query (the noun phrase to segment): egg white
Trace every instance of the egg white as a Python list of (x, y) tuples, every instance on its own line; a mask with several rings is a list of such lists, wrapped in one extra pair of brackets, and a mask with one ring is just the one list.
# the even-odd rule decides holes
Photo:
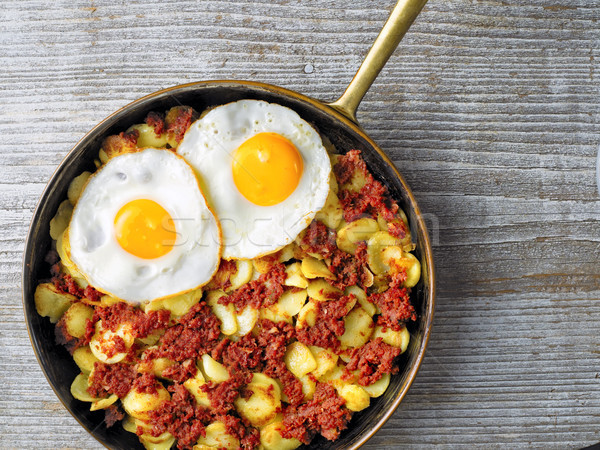
[[(135, 153), (124, 154), (111, 159), (89, 179), (75, 207), (68, 231), (72, 260), (91, 285), (103, 292), (133, 303), (170, 296), (199, 287), (208, 282), (217, 269), (220, 260), (221, 236), (218, 222), (206, 203), (193, 170), (181, 157), (169, 151), (148, 148)], [(115, 216), (122, 206), (135, 199), (150, 199), (161, 205), (173, 218), (177, 237), (173, 248), (165, 255), (152, 259), (139, 258), (123, 249), (117, 241), (114, 226)]]
[[(331, 169), (330, 160), (319, 135), (314, 128), (294, 111), (281, 105), (255, 100), (242, 100), (217, 107), (192, 124), (176, 151), (186, 159), (198, 174), (203, 190), (221, 223), (224, 242), (223, 257), (227, 259), (252, 258), (273, 252), (292, 242), (301, 231), (306, 227), (325, 203), (328, 194)], [(272, 132), (280, 134), (295, 145), (303, 159), (303, 172), (296, 190), (281, 203), (270, 206), (259, 206), (246, 199), (237, 189), (232, 174), (233, 154), (242, 143), (253, 136), (264, 132)]]

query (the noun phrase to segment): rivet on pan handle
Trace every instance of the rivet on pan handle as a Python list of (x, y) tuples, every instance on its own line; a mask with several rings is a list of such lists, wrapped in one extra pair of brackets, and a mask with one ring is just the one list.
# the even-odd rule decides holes
[(342, 96), (334, 102), (328, 105), (357, 124), (356, 112), (362, 99), (389, 58), (428, 0), (399, 0), (355, 75)]

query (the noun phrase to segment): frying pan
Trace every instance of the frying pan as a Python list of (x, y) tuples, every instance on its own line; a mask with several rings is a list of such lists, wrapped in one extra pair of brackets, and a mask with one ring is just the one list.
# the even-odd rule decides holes
[(314, 439), (309, 448), (330, 449), (355, 449), (365, 443), (385, 422), (399, 405), (416, 375), (424, 355), (431, 328), (434, 308), (434, 276), (432, 252), (425, 224), (418, 206), (404, 179), (384, 152), (367, 135), (356, 121), (356, 111), (364, 95), (424, 5), (427, 0), (400, 0), (397, 4), (355, 76), (341, 97), (335, 102), (327, 104), (298, 93), (277, 86), (247, 81), (205, 81), (176, 86), (156, 92), (135, 101), (109, 116), (89, 132), (67, 155), (50, 180), (34, 213), (25, 247), (22, 284), (24, 310), (31, 342), (39, 362), (50, 384), (61, 401), (79, 423), (107, 448), (142, 448), (136, 436), (123, 430), (118, 424), (108, 429), (103, 423), (103, 411), (90, 412), (88, 404), (74, 400), (69, 391), (71, 383), (79, 371), (68, 352), (61, 346), (55, 344), (54, 326), (36, 313), (33, 296), (37, 283), (48, 275), (44, 257), (50, 247), (49, 223), (66, 194), (70, 181), (84, 170), (96, 170), (93, 163), (104, 137), (127, 129), (130, 125), (142, 122), (149, 111), (163, 111), (175, 105), (189, 105), (199, 112), (210, 106), (223, 104), (243, 99), (258, 99), (283, 105), (294, 110), (324, 135), (342, 152), (352, 149), (359, 149), (372, 173), (385, 185), (407, 214), (416, 248), (415, 253), (422, 263), (422, 278), (411, 294), (419, 319), (410, 325), (411, 341), (408, 349), (401, 357), (399, 374), (393, 377), (389, 387), (383, 396), (372, 400), (370, 407), (354, 415), (348, 428), (335, 443), (322, 438)]

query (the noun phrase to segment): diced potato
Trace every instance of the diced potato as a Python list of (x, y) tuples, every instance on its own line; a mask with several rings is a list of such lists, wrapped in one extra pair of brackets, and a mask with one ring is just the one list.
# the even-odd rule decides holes
[(59, 256), (62, 264), (74, 278), (84, 278), (82, 274), (79, 271), (77, 267), (73, 262), (70, 257), (70, 243), (68, 235), (68, 227), (59, 237), (56, 244), (56, 249)]
[(202, 289), (195, 289), (182, 294), (160, 299), (154, 300), (145, 304), (143, 310), (147, 313), (151, 311), (163, 310), (164, 309), (169, 310), (174, 317), (180, 317), (187, 313), (191, 307), (198, 303), (202, 297)]
[[(144, 439), (145, 436), (151, 436), (146, 434), (142, 436), (144, 437), (140, 437), (140, 441), (143, 445), (146, 450), (170, 450), (173, 446), (176, 440), (175, 437), (172, 436), (163, 441), (156, 443), (150, 442)], [(163, 436), (165, 434), (171, 434), (169, 433), (164, 433), (159, 436)]]
[(94, 309), (83, 303), (77, 302), (70, 306), (68, 310), (64, 314), (63, 318), (65, 322), (66, 329), (69, 335), (76, 338), (80, 338), (84, 336), (86, 331), (87, 321), (92, 320), (94, 313)]
[(138, 148), (145, 148), (149, 147), (156, 148), (164, 148), (167, 143), (167, 137), (166, 133), (157, 136), (153, 127), (149, 125), (144, 123), (131, 126), (127, 131), (128, 132), (135, 130), (137, 130), (139, 134), (136, 144)]
[(183, 383), (185, 388), (193, 395), (199, 405), (208, 408), (210, 407), (210, 401), (207, 393), (202, 390), (202, 386), (206, 384), (206, 382), (200, 371), (198, 371), (195, 377), (188, 379)]
[(306, 326), (311, 327), (315, 325), (316, 319), (317, 309), (317, 305), (314, 300), (309, 299), (309, 300), (302, 308), (297, 315), (296, 328), (302, 328)]
[(306, 302), (307, 296), (307, 291), (305, 290), (296, 291), (296, 292), (290, 290), (283, 293), (275, 305), (277, 314), (279, 314), (285, 317), (289, 317), (290, 319), (294, 316), (298, 314)]
[(357, 248), (356, 243), (361, 241), (365, 241), (369, 240), (371, 236), (379, 230), (379, 226), (376, 220), (369, 218), (362, 218), (347, 224), (340, 229), (337, 234), (336, 244), (341, 249), (351, 254), (354, 254)]
[(389, 266), (382, 261), (382, 251), (389, 246), (396, 246), (402, 243), (399, 238), (393, 236), (386, 231), (378, 231), (370, 237), (367, 243), (367, 256), (369, 267), (375, 274), (380, 275), (389, 272)]
[(369, 301), (367, 295), (365, 291), (357, 286), (350, 286), (346, 288), (345, 292), (346, 296), (351, 294), (354, 295), (361, 307), (371, 316), (376, 315), (377, 310), (375, 305)]
[(134, 389), (130, 390), (128, 394), (122, 399), (122, 404), (125, 411), (131, 416), (138, 419), (148, 420), (148, 412), (156, 409), (164, 402), (170, 399), (170, 395), (167, 390), (162, 384), (157, 383), (156, 389), (156, 393), (149, 393), (139, 392)]
[(104, 164), (110, 159), (121, 154), (136, 152), (136, 144), (122, 135), (110, 135), (103, 141), (101, 150), (99, 152), (99, 159)]
[(406, 271), (407, 278), (403, 285), (410, 288), (416, 285), (420, 279), (421, 271), (421, 265), (418, 259), (413, 254), (405, 252), (399, 247), (395, 246), (385, 248), (382, 252), (382, 261), (390, 267), (390, 273), (398, 273), (401, 271)]
[(238, 328), (235, 334), (237, 336), (244, 336), (249, 333), (253, 329), (256, 324), (258, 320), (259, 315), (259, 311), (255, 309), (248, 305), (239, 313), (235, 313)]
[(331, 285), (323, 279), (316, 279), (310, 281), (307, 289), (308, 295), (311, 298), (320, 301), (326, 301), (339, 298), (342, 293), (342, 291)]
[(365, 344), (369, 339), (373, 331), (374, 325), (370, 315), (365, 310), (360, 307), (357, 307), (350, 312), (344, 319), (345, 327), (345, 331), (343, 335), (339, 337), (340, 342), (344, 348), (353, 347), (359, 347)]
[(331, 279), (335, 280), (336, 276), (331, 273), (326, 264), (323, 260), (320, 260), (310, 256), (307, 256), (303, 258), (301, 265), (301, 271), (305, 278), (309, 279), (322, 278)]
[(250, 281), (254, 271), (253, 265), (251, 260), (241, 259), (236, 261), (236, 266), (237, 270), (235, 274), (231, 275), (229, 280), (231, 284), (227, 291), (232, 291), (237, 289), (243, 285)]
[(349, 190), (353, 192), (359, 192), (367, 183), (367, 176), (361, 169), (356, 169), (353, 173), (351, 178), (349, 182), (344, 184), (342, 188)]
[(69, 224), (72, 214), (73, 210), (73, 206), (69, 200), (64, 200), (59, 206), (55, 215), (50, 222), (50, 235), (53, 240), (57, 240), (64, 232), (67, 228)]
[(296, 245), (295, 242), (291, 242), (291, 243), (287, 245), (280, 250), (279, 251), (279, 256), (278, 261), (282, 263), (284, 263), (294, 258), (298, 250)]
[(241, 416), (250, 422), (250, 424), (256, 427), (260, 427), (269, 423), (276, 415), (281, 406), (280, 392), (271, 385), (268, 386), (262, 383), (256, 383), (252, 382), (247, 385), (247, 389), (254, 393), (246, 400), (242, 397), (238, 397), (234, 402), (236, 409)]
[(285, 315), (280, 311), (278, 310), (276, 305), (273, 305), (267, 308), (261, 308), (259, 312), (259, 316), (261, 320), (268, 320), (276, 323), (279, 322), (284, 322), (291, 323), (292, 319), (289, 315)]
[(284, 283), (287, 286), (292, 286), (304, 289), (308, 288), (308, 282), (304, 276), (301, 269), (301, 262), (295, 262), (286, 266), (286, 279)]
[(339, 356), (331, 350), (316, 346), (310, 346), (309, 348), (315, 359), (317, 366), (312, 372), (313, 376), (318, 379), (331, 371), (336, 367)]
[(201, 358), (203, 372), (207, 379), (217, 383), (225, 381), (229, 378), (229, 374), (226, 368), (220, 363), (215, 360), (208, 354), (204, 354)]
[(317, 368), (317, 363), (313, 355), (308, 347), (300, 342), (296, 341), (288, 345), (284, 359), (286, 366), (291, 373), (298, 378), (300, 378), (310, 372), (311, 372)]
[(410, 341), (410, 333), (406, 327), (399, 331), (395, 331), (388, 327), (384, 332), (382, 326), (376, 326), (373, 335), (373, 339), (380, 337), (382, 338), (384, 342), (394, 347), (401, 349), (402, 353), (406, 350)]
[(175, 364), (175, 362), (167, 358), (163, 357), (150, 359), (144, 358), (144, 354), (141, 361), (138, 364), (138, 372), (143, 373), (152, 373), (158, 377), (162, 377), (163, 371), (169, 367)]
[(391, 377), (389, 373), (385, 373), (380, 379), (368, 386), (361, 386), (367, 392), (369, 396), (373, 398), (381, 396), (387, 389), (389, 385)]
[(76, 297), (69, 294), (60, 292), (52, 283), (42, 283), (37, 286), (34, 295), (34, 301), (38, 314), (44, 317), (48, 317), (52, 323), (57, 323), (58, 321), (71, 305), (76, 301)]
[(105, 409), (116, 402), (118, 400), (118, 396), (115, 394), (111, 394), (108, 398), (96, 400), (97, 401), (93, 401), (90, 407), (90, 411), (94, 411), (102, 409)]
[(69, 186), (67, 195), (70, 203), (75, 206), (91, 174), (89, 171), (85, 171), (79, 175), (72, 180)]
[(262, 385), (269, 389), (273, 389), (275, 391), (275, 395), (281, 397), (281, 389), (279, 385), (276, 380), (270, 377), (263, 373), (254, 373), (250, 382), (256, 385)]
[(135, 422), (136, 419), (128, 415), (126, 415), (126, 416), (122, 421), (122, 426), (124, 430), (135, 434), (137, 430), (137, 426)]
[(71, 385), (70, 391), (72, 396), (76, 399), (82, 401), (89, 402), (93, 402), (98, 400), (90, 395), (87, 390), (88, 386), (88, 374), (81, 374), (77, 375)]
[[(315, 219), (325, 224), (329, 229), (337, 229), (343, 218), (343, 208), (334, 190), (330, 188), (329, 193), (324, 206), (315, 216)], [(336, 186), (338, 186), (334, 176), (329, 178), (334, 180)]]
[(281, 434), (283, 430), (283, 425), (281, 421), (274, 421), (260, 429), (260, 441), (265, 450), (293, 450), (297, 448), (301, 445), (301, 442), (294, 438), (288, 439), (282, 437)]
[(75, 350), (72, 355), (75, 362), (79, 368), (83, 373), (89, 374), (93, 370), (95, 362), (100, 361), (94, 356), (88, 344), (87, 346), (80, 347)]
[(370, 403), (370, 397), (368, 393), (361, 387), (357, 385), (353, 384), (347, 384), (340, 387), (338, 390), (339, 395), (346, 401), (345, 406), (352, 411), (360, 411), (368, 407)]
[(206, 436), (198, 438), (198, 445), (205, 445), (220, 449), (236, 449), (240, 448), (240, 443), (238, 439), (230, 434), (228, 434), (224, 423), (218, 421), (210, 424), (205, 428)]
[(302, 392), (304, 396), (304, 400), (307, 401), (312, 399), (316, 388), (316, 378), (310, 373), (298, 378), (302, 385)]
[(232, 303), (225, 305), (218, 302), (219, 299), (227, 295), (222, 290), (217, 290), (215, 291), (209, 291), (206, 298), (207, 304), (211, 307), (212, 311), (221, 322), (220, 328), (222, 333), (226, 335), (233, 335), (238, 329), (238, 324), (237, 324), (235, 307)]
[(130, 325), (125, 323), (119, 325), (116, 332), (102, 328), (102, 322), (100, 319), (95, 326), (95, 333), (92, 337), (90, 343), (90, 348), (95, 357), (101, 361), (108, 364), (113, 364), (122, 361), (128, 353), (124, 352), (114, 353), (115, 342), (118, 338), (122, 339), (128, 350), (133, 344), (135, 339)]
[(318, 378), (319, 383), (320, 382), (329, 384), (336, 388), (336, 389), (346, 383), (342, 378), (345, 373), (344, 368), (338, 365), (334, 369), (330, 371)]

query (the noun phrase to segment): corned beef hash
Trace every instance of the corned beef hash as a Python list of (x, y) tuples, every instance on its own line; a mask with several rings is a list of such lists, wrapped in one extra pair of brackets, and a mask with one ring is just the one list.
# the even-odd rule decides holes
[(72, 382), (71, 393), (78, 400), (90, 403), (90, 410), (104, 410), (106, 427), (120, 425), (137, 436), (147, 449), (185, 449), (234, 448), (294, 449), (320, 435), (334, 441), (348, 425), (353, 413), (369, 407), (370, 399), (383, 395), (411, 338), (405, 324), (417, 318), (409, 296), (421, 273), (405, 214), (381, 183), (372, 176), (358, 150), (337, 148), (288, 107), (256, 100), (243, 100), (212, 108), (199, 115), (190, 107), (182, 106), (148, 114), (144, 122), (103, 140), (94, 173), (85, 172), (74, 178), (49, 227), (54, 246), (47, 256), (50, 275), (38, 285), (34, 296), (37, 312), (56, 324), (56, 341), (65, 346), (82, 372)]

